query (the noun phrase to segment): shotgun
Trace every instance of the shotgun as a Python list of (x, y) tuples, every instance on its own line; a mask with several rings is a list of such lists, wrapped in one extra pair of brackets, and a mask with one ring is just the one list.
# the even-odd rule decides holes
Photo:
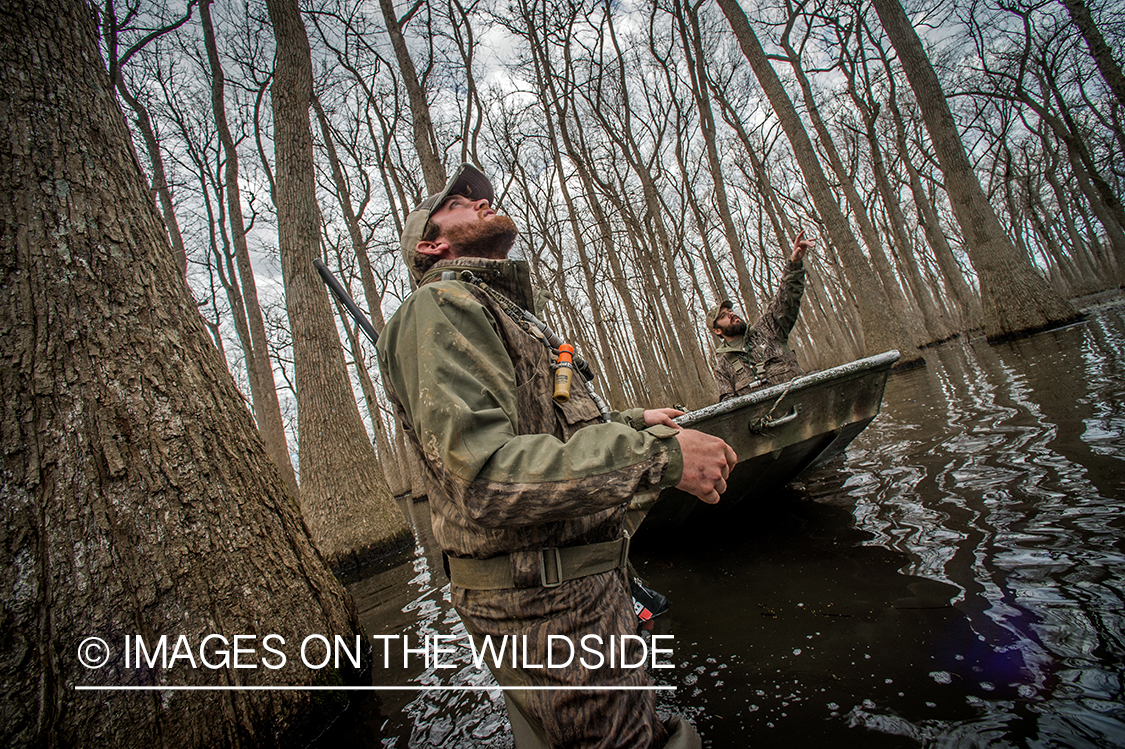
[(312, 262), (315, 268), (333, 295), (348, 311), (354, 319), (357, 325), (366, 335), (373, 345), (377, 344), (378, 334), (368, 319), (359, 308), (346, 290), (321, 259), (317, 258)]

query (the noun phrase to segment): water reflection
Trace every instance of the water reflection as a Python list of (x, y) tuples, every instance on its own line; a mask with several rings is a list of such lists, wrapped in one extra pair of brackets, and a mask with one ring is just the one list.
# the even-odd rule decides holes
[[(848, 456), (848, 468), (873, 477), (856, 503), (857, 526), (874, 534), (871, 542), (902, 552), (911, 562), (903, 571), (953, 583), (964, 591), (956, 604), (980, 639), (978, 685), (991, 692), (1003, 685), (1014, 688), (1018, 699), (985, 698), (969, 702), (978, 714), (971, 722), (949, 724), (937, 735), (955, 744), (971, 742), (981, 724), (998, 725), (988, 734), (1021, 743), (1036, 738), (1069, 746), (1117, 745), (1125, 741), (1125, 709), (1122, 705), (1123, 628), (1121, 618), (1123, 572), (1121, 486), (1125, 475), (1121, 399), (1124, 387), (1122, 312), (1119, 308), (1096, 313), (1086, 324), (998, 347), (955, 345), (937, 351), (927, 371), (898, 376), (889, 384), (885, 411), (878, 424)], [(918, 433), (896, 471), (905, 481), (888, 475), (889, 443), (916, 428)], [(935, 416), (949, 424), (944, 434), (924, 425)], [(899, 722), (868, 727), (908, 733)], [(909, 481), (924, 466), (920, 482)]]
[[(853, 746), (1105, 746), (1125, 744), (1123, 588), (1125, 584), (1125, 405), (1125, 311), (1121, 306), (1097, 311), (1081, 325), (994, 347), (979, 342), (950, 344), (927, 352), (928, 368), (891, 376), (881, 415), (838, 461), (786, 490), (745, 503), (745, 512), (721, 528), (686, 530), (677, 543), (640, 549), (633, 557), (642, 574), (674, 601), (654, 632), (673, 635), (675, 668), (655, 674), (658, 682), (678, 687), (660, 696), (660, 708), (690, 715), (709, 746), (794, 746), (830, 742)], [(395, 693), (362, 698), (324, 741), (374, 747), (508, 747), (511, 743), (498, 692)], [(414, 642), (428, 634), (465, 635), (452, 609), (429, 530), (426, 504), (409, 506), (420, 546), (411, 554), (350, 584), (369, 634), (406, 635)], [(377, 684), (491, 684), (491, 677), (463, 659), (450, 670), (397, 665), (373, 673)]]

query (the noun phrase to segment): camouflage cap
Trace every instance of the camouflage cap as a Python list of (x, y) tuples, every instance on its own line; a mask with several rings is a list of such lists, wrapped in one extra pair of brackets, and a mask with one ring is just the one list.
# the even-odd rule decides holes
[(460, 195), (476, 200), (483, 198), (492, 203), (495, 198), (494, 190), (488, 178), (471, 163), (463, 163), (456, 170), (442, 191), (425, 199), (407, 215), (400, 241), (402, 256), (415, 287), (422, 277), (415, 268), (416, 249), (424, 234), (431, 215), (449, 195)]
[(721, 314), (723, 309), (733, 309), (730, 300), (722, 300), (720, 303), (709, 309), (706, 315), (705, 323), (707, 330), (711, 331), (715, 328), (717, 319)]

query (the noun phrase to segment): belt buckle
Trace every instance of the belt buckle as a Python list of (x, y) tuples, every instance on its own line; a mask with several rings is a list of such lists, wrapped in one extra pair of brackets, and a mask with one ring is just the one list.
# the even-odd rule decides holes
[[(546, 547), (541, 549), (540, 556), (540, 575), (542, 587), (547, 588), (554, 588), (559, 586), (564, 582), (563, 577), (563, 568), (560, 550), (556, 547)], [(547, 571), (549, 566), (553, 566), (555, 581), (549, 583)]]
[(625, 568), (627, 567), (631, 540), (630, 534), (627, 530), (623, 530), (623, 536), (621, 546), (621, 552), (618, 567)]

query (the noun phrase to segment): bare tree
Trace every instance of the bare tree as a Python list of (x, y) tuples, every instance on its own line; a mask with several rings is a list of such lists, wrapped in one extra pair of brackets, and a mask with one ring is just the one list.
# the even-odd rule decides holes
[[(861, 194), (857, 184), (856, 169), (849, 169), (838, 151), (832, 134), (822, 116), (800, 53), (793, 45), (791, 38), (800, 14), (791, 2), (787, 2), (788, 17), (780, 41), (786, 60), (792, 68), (803, 98), (806, 113), (817, 135), (821, 150), (840, 190), (843, 194), (873, 267), (882, 287), (889, 309), (910, 335), (914, 344), (919, 346), (931, 342), (917, 321), (918, 314), (910, 305), (902, 291), (888, 259), (879, 233), (872, 219), (868, 214), (868, 201)], [(839, 46), (845, 47), (852, 43), (849, 32), (845, 30)], [(807, 24), (804, 37), (812, 36), (813, 27)], [(839, 29), (838, 21), (833, 18), (835, 28)]]
[(309, 117), (313, 88), (310, 48), (296, 0), (269, 0), (267, 6), (277, 42), (274, 77), (271, 92), (273, 107), (278, 234), (286, 292), (286, 304), (292, 333), (298, 404), (302, 511), (323, 554), (334, 566), (345, 566), (385, 552), (409, 541), (412, 536), (389, 491), (364, 428), (346, 370), (327, 292), (312, 264), (320, 254), (319, 209), (316, 201), (312, 138)]
[(268, 451), (295, 495), (299, 493), (292, 465), (275, 385), (268, 343), (246, 236), (246, 227), (242, 210), (238, 151), (227, 120), (225, 100), (225, 78), (216, 43), (210, 9), (212, 0), (201, 0), (200, 12), (206, 50), (211, 76), (211, 100), (216, 129), (225, 157), (224, 191), (231, 238), (239, 277), (230, 281), (240, 285), (249, 337), (244, 343), (246, 368), (256, 420)]
[(899, 108), (895, 79), (891, 72), (890, 61), (885, 54), (880, 53), (881, 60), (888, 74), (888, 89), (886, 103), (894, 125), (895, 143), (900, 162), (907, 175), (912, 197), (927, 243), (931, 249), (962, 318), (962, 329), (971, 330), (983, 325), (982, 312), (978, 295), (970, 288), (960, 267), (942, 227), (941, 219), (935, 205), (936, 201), (927, 191), (910, 150), (904, 117)]
[(989, 340), (997, 340), (1029, 333), (1074, 319), (1078, 315), (1073, 306), (1052, 289), (1011, 242), (987, 199), (973, 170), (940, 83), (921, 42), (898, 0), (872, 0), (884, 29), (894, 47), (915, 95), (945, 178), (945, 186), (980, 283), (985, 331)]
[(1100, 73), (1121, 107), (1125, 107), (1125, 77), (1120, 64), (1113, 54), (1113, 50), (1104, 38), (1085, 0), (1061, 0), (1086, 43)]
[(706, 67), (702, 33), (698, 11), (704, 0), (697, 0), (685, 9), (686, 2), (675, 0), (673, 9), (680, 36), (694, 99), (699, 115), (700, 134), (704, 142), (714, 193), (714, 201), (723, 229), (723, 235), (730, 250), (738, 281), (743, 308), (747, 315), (758, 309), (746, 264), (740, 238), (734, 223), (727, 195), (726, 183), (719, 154), (715, 121), (711, 106), (711, 92)]
[(393, 0), (379, 0), (381, 9), (399, 68), (410, 100), (415, 149), (420, 160), (427, 190), (431, 194), (439, 192), (446, 182), (446, 175), (434, 134), (429, 104), (408, 49), (403, 32), (404, 27), (424, 3), (416, 2), (403, 19), (397, 18)]
[(107, 52), (110, 79), (123, 99), (135, 113), (135, 124), (142, 137), (152, 170), (152, 190), (158, 199), (170, 240), (183, 274), (187, 274), (187, 259), (186, 250), (174, 208), (172, 193), (155, 129), (148, 109), (139, 97), (133, 93), (126, 81), (123, 70), (131, 58), (160, 37), (178, 28), (189, 20), (196, 0), (188, 2), (183, 18), (164, 24), (145, 34), (123, 51), (119, 48), (121, 31), (113, 0), (107, 0), (102, 13), (102, 35)]

